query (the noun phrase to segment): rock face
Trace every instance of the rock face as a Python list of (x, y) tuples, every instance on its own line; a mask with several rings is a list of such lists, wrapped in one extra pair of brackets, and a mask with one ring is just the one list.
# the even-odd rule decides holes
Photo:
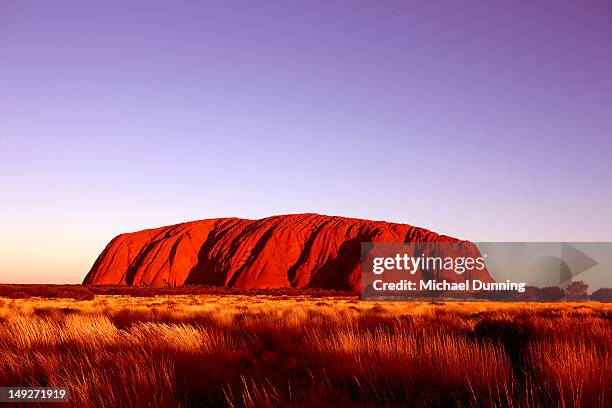
[[(225, 218), (196, 221), (119, 235), (112, 240), (100, 255), (84, 280), (84, 284), (115, 284), (157, 287), (197, 284), (243, 288), (312, 288), (337, 289), (358, 291), (360, 287), (360, 242), (459, 242), (459, 240), (410, 225), (313, 214), (278, 215), (258, 220)], [(486, 269), (480, 279), (491, 280)]]

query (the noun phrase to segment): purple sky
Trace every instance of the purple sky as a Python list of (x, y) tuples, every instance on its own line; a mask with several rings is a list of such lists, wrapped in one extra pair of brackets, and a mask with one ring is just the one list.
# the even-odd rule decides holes
[(108, 241), (117, 233), (189, 220), (224, 216), (257, 217), (283, 213), (312, 212), (403, 222), (478, 241), (612, 241), (612, 1), (455, 2), (357, 1), (201, 2), (48, 1), (0, 0), (0, 226), (0, 282), (79, 282)]

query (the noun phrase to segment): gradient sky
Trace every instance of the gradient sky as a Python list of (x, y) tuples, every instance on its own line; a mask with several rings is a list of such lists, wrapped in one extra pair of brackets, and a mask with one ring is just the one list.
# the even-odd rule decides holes
[(0, 0), (0, 282), (80, 282), (108, 241), (118, 233), (197, 219), (227, 216), (255, 218), (284, 213), (313, 212), (407, 223), (475, 241), (612, 241), (612, 2), (607, 0), (507, 2), (497, 1), (261, 1), (104, 2)]

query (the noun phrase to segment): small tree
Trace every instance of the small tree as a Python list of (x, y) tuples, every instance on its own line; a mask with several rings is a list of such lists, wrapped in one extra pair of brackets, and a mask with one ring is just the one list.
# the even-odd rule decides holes
[(583, 281), (573, 281), (566, 289), (566, 298), (573, 300), (586, 300), (588, 297), (588, 284)]

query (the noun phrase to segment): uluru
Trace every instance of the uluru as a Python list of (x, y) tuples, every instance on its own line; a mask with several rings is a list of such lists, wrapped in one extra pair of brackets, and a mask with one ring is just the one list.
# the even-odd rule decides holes
[[(234, 218), (207, 219), (118, 235), (110, 242), (99, 256), (84, 280), (84, 284), (112, 284), (157, 287), (178, 286), (191, 284), (243, 288), (315, 288), (360, 291), (360, 248), (362, 242), (462, 242), (471, 243), (406, 224), (313, 214), (293, 214), (273, 216), (257, 220)], [(478, 279), (491, 280), (486, 269)]]

